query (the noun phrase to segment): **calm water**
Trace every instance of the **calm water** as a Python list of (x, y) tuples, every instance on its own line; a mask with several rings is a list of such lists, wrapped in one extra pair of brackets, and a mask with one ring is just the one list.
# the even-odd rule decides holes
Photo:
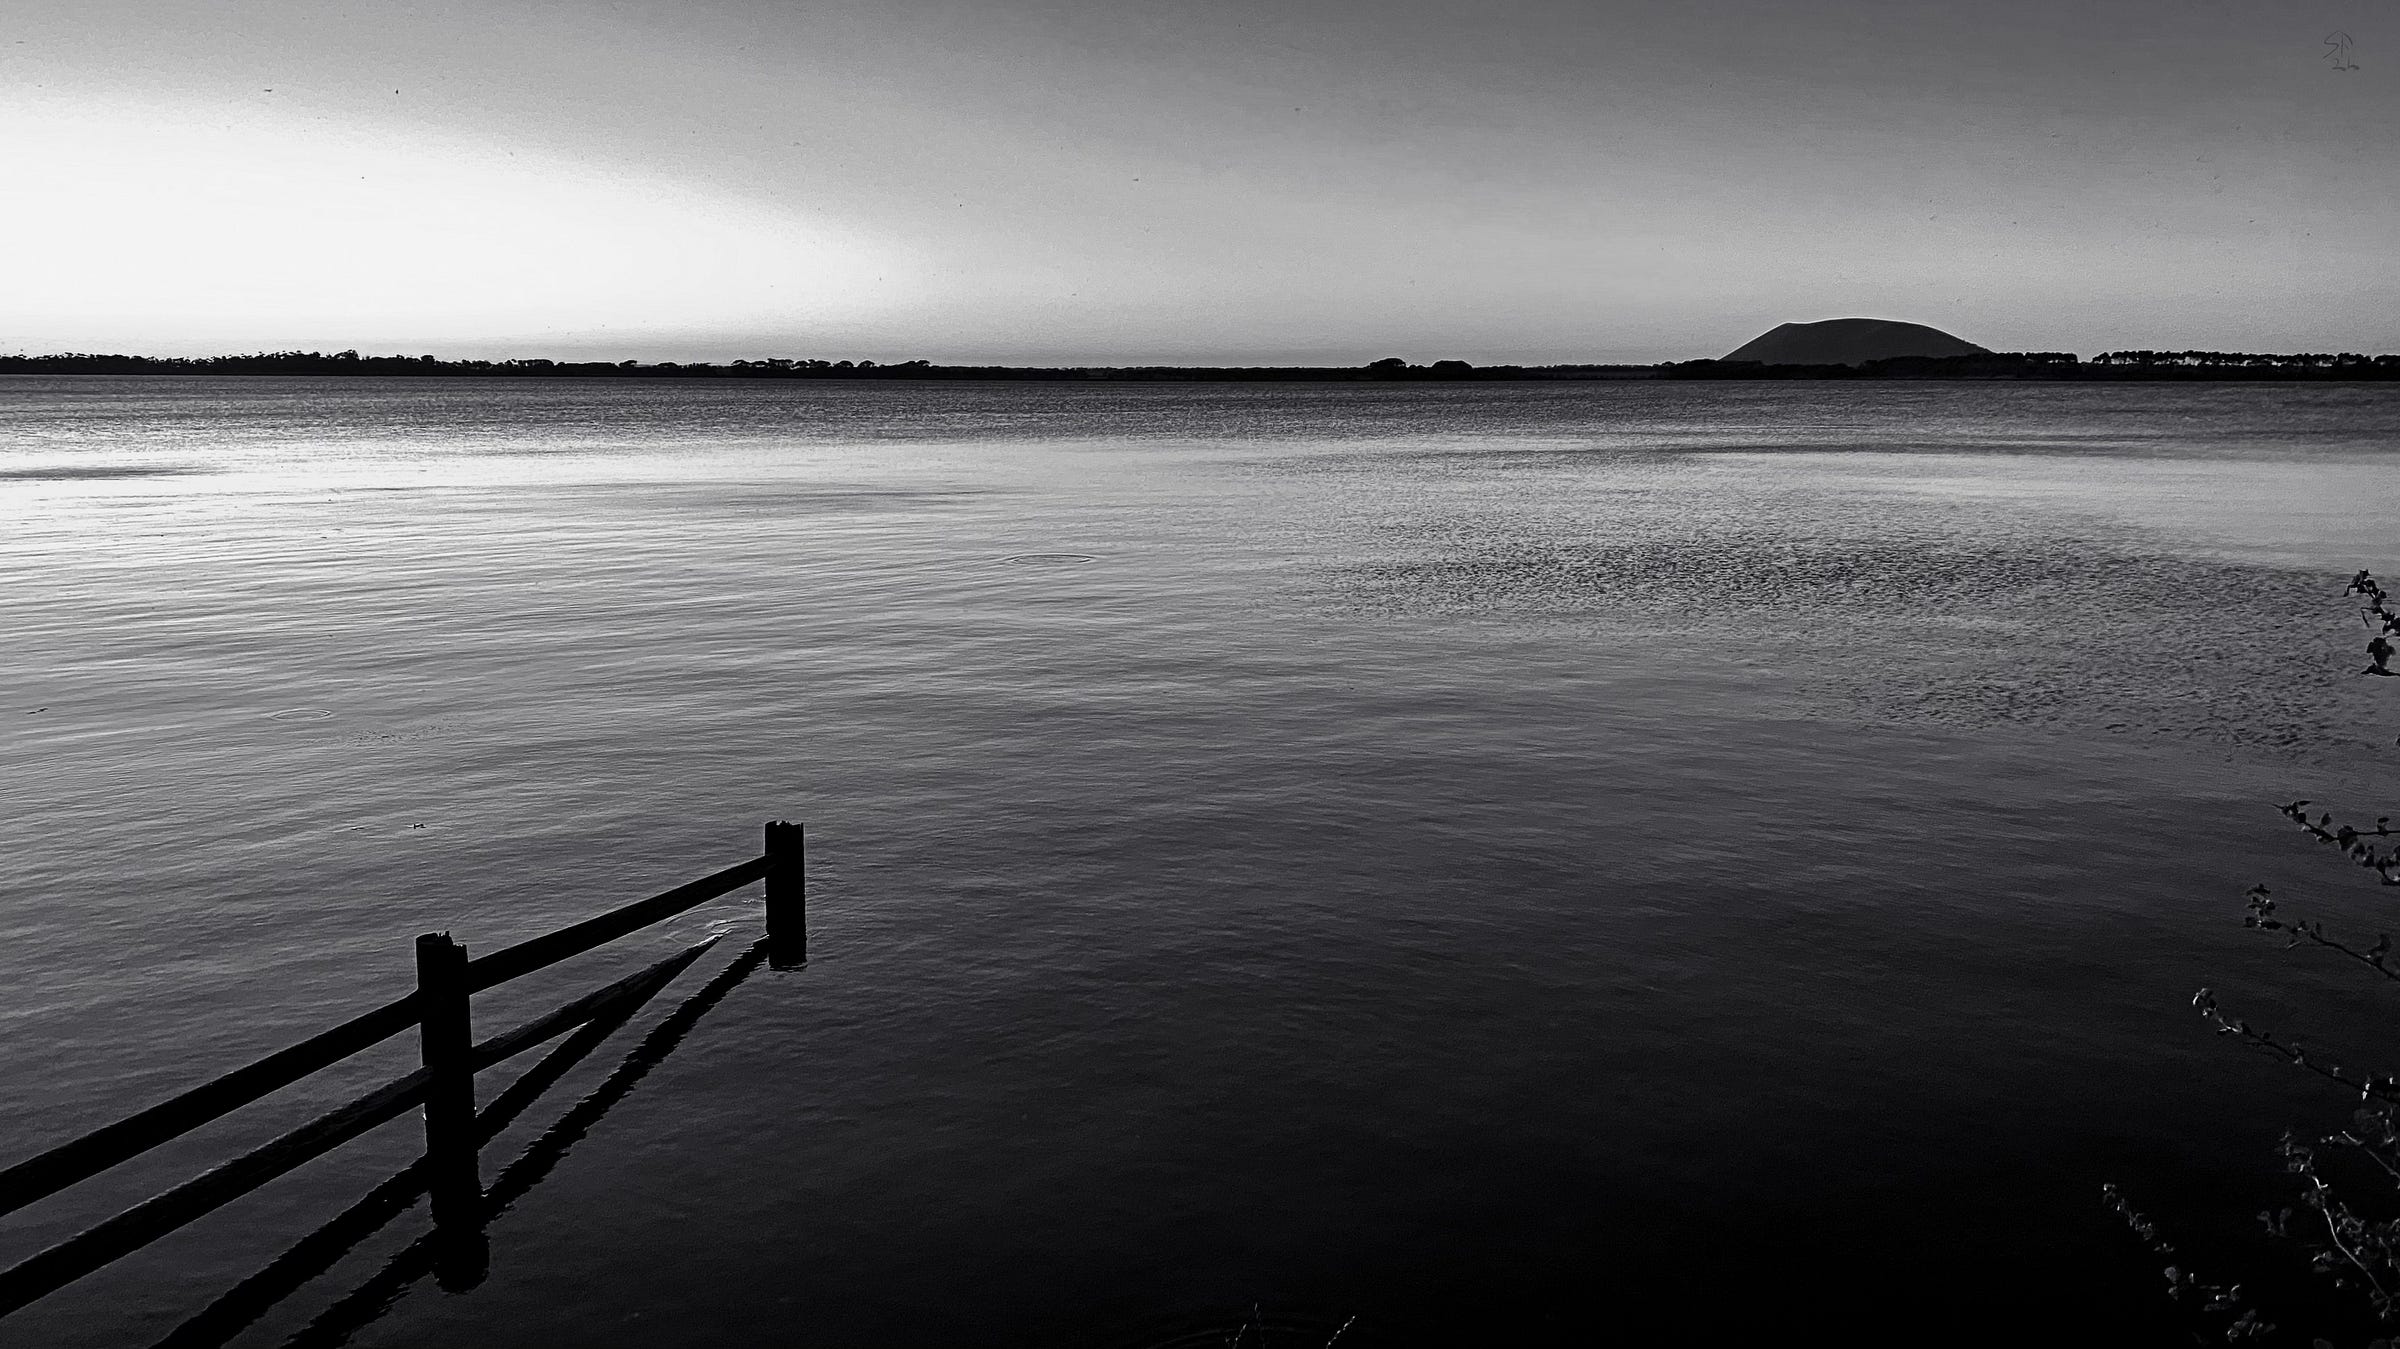
[[(425, 1225), (417, 1208), (252, 1326), (243, 1343), (1220, 1345), (1256, 1308), (1282, 1344), (1442, 1338), (1455, 1344), (1830, 1326), (1851, 1337), (1969, 1339), (2071, 1325), (2173, 1337), (2155, 1272), (2095, 1200), (2105, 1178), (2204, 1236), (2281, 1192), (2270, 1145), (2285, 1125), (2338, 1121), (2343, 1104), (2207, 1038), (2185, 1001), (2204, 982), (2262, 1020), (2330, 1035), (2371, 990), (2239, 930), (2240, 891), (2262, 879), (2363, 924), (2376, 896), (2279, 825), (2271, 798), (2369, 807), (2400, 704), (2354, 671), (2365, 636), (2336, 595), (2352, 569), (2399, 567), (2400, 395), (2368, 386), (1706, 385), (1114, 387), (18, 378), (0, 384), (0, 783), (0, 1161), (67, 1138), (407, 987), (411, 936), (444, 927), (481, 952), (752, 855), (763, 819), (809, 824), (813, 961), (735, 982), (628, 1091), (620, 1056), (756, 934), (755, 890), (478, 1006), (494, 1030), (703, 930), (736, 934), (485, 1154), (488, 1181), (594, 1093), (563, 1156), (492, 1225), (490, 1277), (470, 1293), (375, 1279)], [(158, 1339), (413, 1156), (412, 1117), (11, 1318), (6, 1344), (123, 1345)], [(10, 1261), (408, 1065), (404, 1042), (0, 1225)]]

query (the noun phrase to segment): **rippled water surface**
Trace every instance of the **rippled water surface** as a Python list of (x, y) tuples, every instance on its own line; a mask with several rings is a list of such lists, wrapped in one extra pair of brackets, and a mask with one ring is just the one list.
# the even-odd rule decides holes
[[(812, 949), (805, 970), (744, 970), (755, 890), (477, 1004), (494, 1030), (708, 930), (734, 935), (485, 1153), (487, 1184), (527, 1157), (471, 1291), (383, 1273), (426, 1228), (420, 1206), (258, 1318), (244, 1344), (1221, 1344), (1247, 1321), (1287, 1342), (1525, 1342), (1840, 1325), (1853, 1337), (1967, 1340), (2071, 1324), (2173, 1336), (2155, 1272), (2094, 1198), (2113, 1177), (2205, 1232), (2278, 1194), (2273, 1138), (2344, 1107), (2209, 1040), (2184, 1004), (2206, 982), (2267, 1018), (2336, 1018), (2364, 989), (2240, 931), (2240, 891), (2266, 879), (2364, 923), (2376, 896), (2278, 825), (2271, 798), (2376, 806), (2400, 700), (2354, 672), (2365, 635), (2337, 595), (2349, 571), (2400, 565), (2386, 509), (2400, 474), (2400, 398), (2373, 386), (1770, 385), (1110, 386), (18, 378), (0, 382), (0, 831), (0, 1149), (13, 1161), (408, 988), (413, 934), (443, 928), (482, 952), (752, 855), (764, 819), (808, 823)], [(120, 1345), (158, 1340), (415, 1155), (411, 1116), (0, 1324), (9, 1344)], [(0, 1220), (10, 1261), (411, 1065), (398, 1042), (78, 1190)]]

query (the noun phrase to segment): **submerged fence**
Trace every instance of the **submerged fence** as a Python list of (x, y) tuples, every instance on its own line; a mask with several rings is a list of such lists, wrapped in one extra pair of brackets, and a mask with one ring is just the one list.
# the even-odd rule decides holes
[[(746, 975), (761, 955), (777, 968), (795, 968), (806, 960), (804, 841), (801, 825), (768, 822), (761, 855), (657, 895), (475, 959), (446, 932), (416, 938), (416, 990), (191, 1090), (0, 1171), (0, 1217), (56, 1194), (416, 1026), (422, 1067), (0, 1272), (0, 1316), (7, 1315), (421, 1105), (426, 1143), (424, 1158), (363, 1201), (367, 1206), (429, 1193), (445, 1283), (479, 1279), (482, 1226), (494, 1198), (480, 1184), (479, 1150), (573, 1064), (717, 942), (711, 938), (505, 1033), (477, 1042), (473, 1034), (471, 996), (637, 932), (754, 882), (764, 881), (767, 938), (739, 964)], [(571, 1031), (571, 1038), (482, 1110), (476, 1107), (475, 1075)]]

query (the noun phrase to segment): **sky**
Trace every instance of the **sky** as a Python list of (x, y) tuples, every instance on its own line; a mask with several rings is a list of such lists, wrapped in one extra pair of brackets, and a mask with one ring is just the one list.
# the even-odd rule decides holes
[(809, 358), (1077, 364), (1649, 361), (1721, 354), (1780, 322), (1864, 315), (1932, 324), (1994, 349), (2400, 350), (2400, 8), (2387, 0), (1674, 0), (1181, 0), (0, 0), (0, 351), (212, 352), (291, 349), (623, 359)]

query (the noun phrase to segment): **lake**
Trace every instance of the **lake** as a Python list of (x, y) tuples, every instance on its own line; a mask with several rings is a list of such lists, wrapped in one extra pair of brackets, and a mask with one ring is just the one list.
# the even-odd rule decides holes
[[(546, 1145), (550, 1164), (490, 1225), (489, 1276), (465, 1292), (378, 1274), (427, 1229), (421, 1204), (259, 1317), (238, 1343), (1020, 1345), (1570, 1343), (1815, 1329), (1854, 1339), (2183, 1338), (2156, 1266), (2097, 1195), (2114, 1179), (2224, 1277), (2248, 1277), (2250, 1214), (2286, 1193), (2275, 1138), (2345, 1118), (2341, 1096), (2211, 1037), (2188, 1004), (2202, 984), (2256, 1020), (2332, 1043), (2384, 1013), (2364, 981), (2240, 927), (2252, 882), (2347, 930), (2372, 931), (2377, 891), (2269, 809), (2298, 796), (2362, 818), (2390, 808), (2400, 694), (2366, 678), (2349, 573), (2400, 566), (2388, 508), (2400, 464), (2400, 390), (2390, 386), (1827, 383), (1156, 385), (16, 377), (0, 381), (1, 744), (0, 1164), (74, 1136), (410, 988), (414, 934), (446, 929), (479, 954), (755, 855), (766, 819), (807, 824), (812, 958), (803, 970), (735, 969), (638, 1073), (625, 1051), (738, 960), (760, 927), (755, 888), (477, 1003), (486, 1034), (715, 930), (731, 936), (485, 1152), (485, 1180)], [(9, 1345), (155, 1342), (416, 1156), (413, 1114), (10, 1318)], [(10, 1262), (415, 1064), (410, 1036), (0, 1224)]]

